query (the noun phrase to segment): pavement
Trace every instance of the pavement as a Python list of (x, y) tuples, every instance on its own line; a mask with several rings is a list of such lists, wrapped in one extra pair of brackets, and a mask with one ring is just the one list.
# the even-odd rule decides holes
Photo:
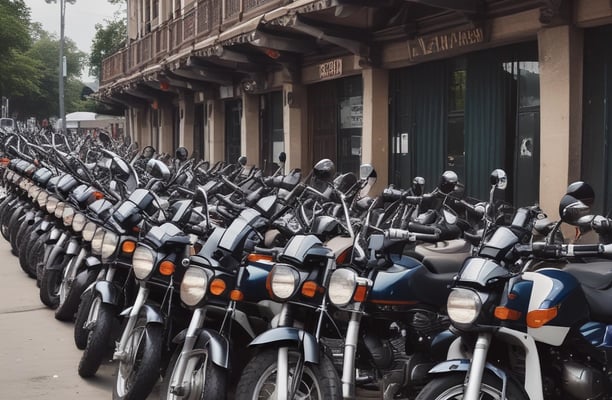
[[(12, 255), (9, 244), (0, 235), (0, 389), (0, 399), (43, 400), (98, 399), (111, 399), (114, 380), (115, 365), (111, 362), (102, 365), (95, 378), (85, 380), (76, 373), (82, 351), (76, 348), (73, 338), (73, 323), (60, 322), (54, 318), (54, 312), (41, 303), (35, 280), (30, 278), (21, 270), (17, 257)], [(147, 399), (159, 399), (159, 393), (155, 390)]]

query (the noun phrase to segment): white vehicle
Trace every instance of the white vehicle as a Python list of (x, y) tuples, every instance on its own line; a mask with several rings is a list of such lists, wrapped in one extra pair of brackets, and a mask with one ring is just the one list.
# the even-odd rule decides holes
[(0, 129), (7, 130), (13, 130), (16, 128), (16, 124), (14, 120), (11, 118), (0, 118)]

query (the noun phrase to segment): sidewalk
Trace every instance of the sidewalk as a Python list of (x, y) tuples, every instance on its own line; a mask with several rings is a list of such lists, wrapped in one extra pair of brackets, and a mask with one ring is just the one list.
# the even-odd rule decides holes
[[(76, 373), (81, 354), (74, 344), (73, 335), (73, 323), (61, 322), (55, 319), (53, 311), (44, 306), (39, 299), (39, 293), (35, 280), (28, 277), (19, 266), (18, 259), (11, 254), (9, 244), (0, 236), (0, 260), (3, 260), (0, 271), (0, 385), (3, 399), (69, 400), (76, 399), (111, 399), (115, 367), (112, 363), (103, 365), (95, 378), (84, 380)], [(159, 394), (155, 392), (148, 398), (153, 399), (159, 398)]]

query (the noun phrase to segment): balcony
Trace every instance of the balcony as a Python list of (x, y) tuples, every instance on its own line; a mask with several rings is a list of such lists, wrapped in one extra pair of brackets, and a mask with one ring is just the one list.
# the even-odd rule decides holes
[(147, 67), (158, 63), (171, 54), (176, 54), (200, 41), (217, 34), (241, 22), (286, 4), (288, 0), (196, 0), (180, 17), (167, 21), (156, 27), (147, 35), (129, 43), (127, 47), (104, 59), (102, 65), (101, 87), (107, 85), (123, 77), (129, 76)]

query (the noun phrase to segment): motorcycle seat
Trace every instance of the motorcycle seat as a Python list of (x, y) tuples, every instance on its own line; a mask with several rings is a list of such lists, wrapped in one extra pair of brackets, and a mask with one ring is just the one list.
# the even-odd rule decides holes
[(593, 319), (602, 322), (612, 323), (612, 308), (609, 307), (612, 302), (612, 262), (605, 261), (580, 264), (568, 264), (563, 270), (573, 276), (580, 282), (592, 315)]

